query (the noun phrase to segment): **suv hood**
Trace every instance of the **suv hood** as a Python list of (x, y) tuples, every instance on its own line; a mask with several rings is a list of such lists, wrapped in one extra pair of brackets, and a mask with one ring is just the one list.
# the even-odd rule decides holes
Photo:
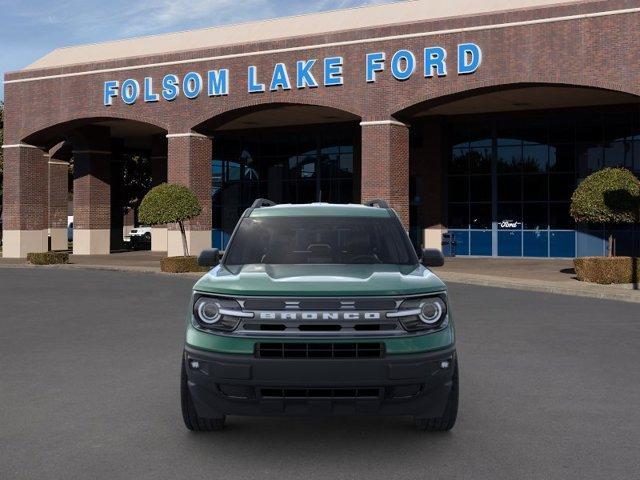
[(217, 266), (201, 278), (193, 288), (197, 291), (238, 296), (250, 295), (273, 296), (389, 296), (428, 293), (445, 290), (445, 285), (436, 275), (423, 266), (385, 265), (376, 264), (372, 265), (276, 265), (255, 264), (244, 266), (233, 272), (222, 266)]

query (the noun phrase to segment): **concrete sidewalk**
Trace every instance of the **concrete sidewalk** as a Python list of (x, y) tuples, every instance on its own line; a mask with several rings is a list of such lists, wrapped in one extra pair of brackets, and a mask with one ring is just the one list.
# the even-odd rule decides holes
[(443, 267), (433, 268), (434, 272), (446, 282), (464, 283), (514, 289), (564, 294), (587, 297), (627, 301), (640, 303), (640, 293), (639, 286), (630, 284), (618, 285), (603, 285), (581, 282), (576, 279), (572, 261), (564, 259), (481, 258), (472, 258), (457, 257), (447, 258)]
[[(576, 281), (572, 260), (504, 258), (473, 258), (457, 257), (447, 259), (444, 266), (432, 270), (446, 282), (469, 284), (524, 290), (617, 300), (640, 303), (640, 291), (632, 285), (599, 285)], [(57, 268), (75, 269), (79, 268), (154, 273), (160, 273), (159, 261), (165, 254), (146, 251), (128, 251), (100, 256), (82, 256), (70, 255), (71, 264), (46, 267), (34, 267), (27, 265), (26, 260), (0, 259), (0, 267)], [(202, 273), (177, 274), (198, 278)]]

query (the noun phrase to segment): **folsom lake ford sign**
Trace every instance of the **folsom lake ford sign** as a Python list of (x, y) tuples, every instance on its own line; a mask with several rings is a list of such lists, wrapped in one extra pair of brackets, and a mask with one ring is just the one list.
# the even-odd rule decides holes
[[(205, 93), (209, 98), (229, 95), (231, 89), (229, 69), (222, 68), (208, 71), (203, 74), (196, 71), (190, 71), (181, 78), (173, 73), (168, 73), (161, 78), (145, 77), (142, 81), (132, 78), (105, 81), (103, 88), (103, 100), (105, 106), (110, 106), (119, 98), (124, 104), (132, 105), (139, 101), (146, 102), (172, 101), (182, 95), (189, 99), (194, 99)], [(297, 60), (291, 72), (285, 63), (276, 63), (272, 70), (265, 72), (252, 65), (247, 68), (245, 89), (249, 93), (271, 92), (298, 89), (338, 86), (343, 85), (345, 72), (348, 66), (344, 64), (344, 57), (334, 56), (321, 59)], [(392, 76), (399, 81), (405, 81), (417, 74), (419, 63), (415, 53), (409, 50), (404, 49), (396, 51), (389, 60), (385, 52), (366, 53), (364, 61), (366, 83), (375, 83), (378, 77), (388, 68)], [(440, 46), (426, 47), (421, 54), (421, 75), (425, 78), (448, 76), (447, 50)], [(482, 63), (482, 51), (476, 43), (464, 43), (457, 46), (456, 70), (459, 76), (474, 73)]]

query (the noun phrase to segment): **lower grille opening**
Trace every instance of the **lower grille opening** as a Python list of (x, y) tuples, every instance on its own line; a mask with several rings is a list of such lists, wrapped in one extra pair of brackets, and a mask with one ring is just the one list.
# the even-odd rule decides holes
[(246, 330), (257, 331), (282, 331), (286, 330), (286, 325), (282, 324), (272, 324), (265, 323), (261, 324), (244, 324), (243, 328)]
[(296, 388), (260, 388), (260, 395), (264, 398), (312, 399), (320, 399), (327, 398), (332, 399), (381, 398), (384, 393), (384, 389), (380, 387), (352, 388), (343, 387), (338, 388), (308, 388), (304, 389)]
[(359, 331), (373, 331), (392, 330), (396, 329), (398, 325), (391, 323), (386, 323), (382, 324), (357, 324), (353, 326), (354, 330)]
[(299, 331), (315, 331), (313, 332), (322, 331), (339, 331), (342, 329), (341, 325), (313, 324), (303, 324), (298, 326)]
[(267, 343), (257, 343), (255, 347), (255, 356), (259, 358), (300, 359), (359, 359), (382, 358), (384, 355), (384, 343)]

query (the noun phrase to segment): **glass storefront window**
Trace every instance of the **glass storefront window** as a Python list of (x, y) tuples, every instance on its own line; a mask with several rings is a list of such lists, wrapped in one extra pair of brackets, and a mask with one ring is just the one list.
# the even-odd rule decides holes
[(491, 202), (492, 196), (492, 179), (491, 175), (472, 175), (469, 177), (470, 191), (470, 201), (475, 202)]
[[(546, 256), (569, 257), (579, 253), (582, 244), (569, 211), (571, 196), (579, 180), (606, 166), (630, 168), (640, 175), (640, 107), (627, 105), (621, 106), (546, 112), (485, 115), (479, 124), (471, 117), (453, 120), (447, 127), (453, 141), (448, 169), (449, 226), (462, 236), (462, 229), (468, 229), (465, 251), (472, 255)], [(495, 246), (490, 239), (498, 238)]]
[(465, 176), (450, 176), (448, 180), (448, 196), (450, 202), (467, 202), (469, 198), (469, 177)]
[(492, 208), (491, 203), (471, 203), (470, 206), (470, 220), (469, 224), (471, 229), (491, 229), (492, 223)]
[(527, 201), (547, 201), (549, 196), (548, 191), (548, 175), (544, 174), (532, 174), (523, 176), (523, 198)]
[(497, 193), (499, 202), (514, 201), (521, 201), (522, 197), (522, 175), (498, 175), (497, 180)]
[(523, 206), (523, 228), (527, 230), (546, 230), (549, 224), (548, 211), (548, 202), (537, 202), (535, 203), (525, 203)]
[(359, 136), (359, 130), (356, 124), (345, 124), (305, 128), (219, 132), (214, 139), (214, 159), (212, 165), (213, 245), (219, 248), (225, 248), (229, 237), (242, 212), (257, 198), (268, 198), (278, 203), (305, 203), (319, 201), (338, 203), (355, 202), (353, 177), (355, 143)]

